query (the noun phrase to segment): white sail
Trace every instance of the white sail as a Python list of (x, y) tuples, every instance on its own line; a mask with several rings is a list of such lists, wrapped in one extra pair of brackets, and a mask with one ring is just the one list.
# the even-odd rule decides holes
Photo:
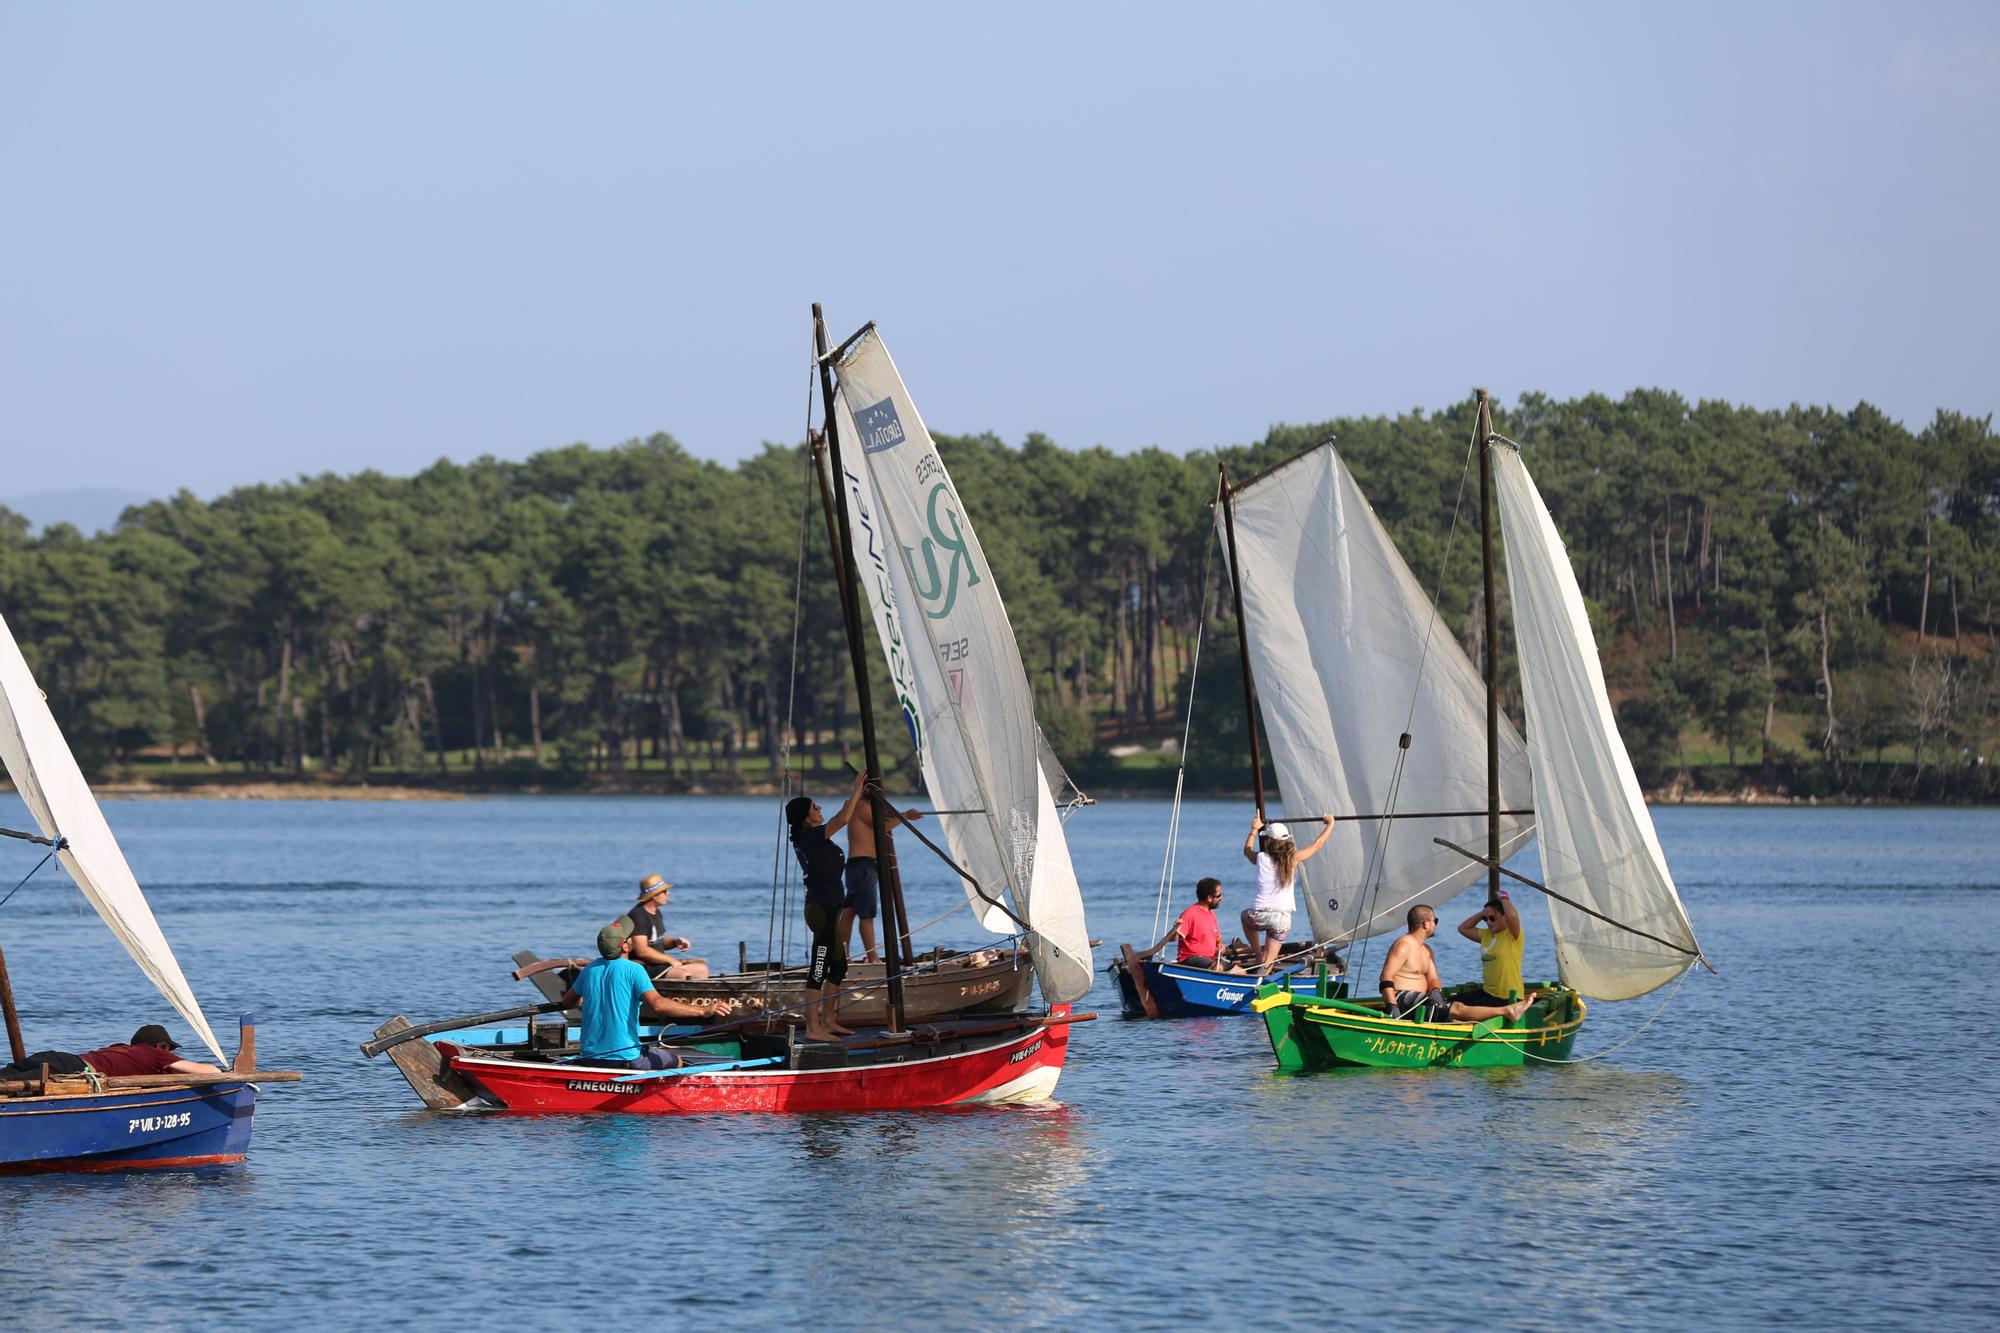
[(45, 836), (68, 841), (57, 858), (131, 957), (221, 1063), (228, 1063), (39, 689), (4, 619), (0, 619), (0, 756), (15, 787)]
[[(1287, 814), (1478, 811), (1464, 817), (1342, 823), (1319, 855), (1304, 867), (1301, 889), (1317, 939), (1343, 941), (1403, 927), (1408, 907), (1420, 901), (1438, 907), (1487, 873), (1432, 839), (1438, 836), (1482, 852), (1487, 844), (1485, 698), (1481, 677), (1431, 604), (1334, 448), (1327, 443), (1279, 466), (1234, 491), (1232, 507), (1252, 672)], [(1514, 728), (1501, 718), (1501, 809), (1529, 809), (1533, 804), (1526, 753)], [(1518, 849), (1534, 832), (1531, 819), (1508, 815), (1501, 820), (1503, 857)], [(1399, 740), (1407, 725), (1411, 741), (1398, 784)], [(1217, 510), (1217, 536), (1228, 556), (1223, 514)], [(1301, 844), (1316, 834), (1315, 825), (1294, 829)]]
[(1585, 995), (1616, 1001), (1642, 995), (1676, 978), (1694, 962), (1699, 948), (1667, 867), (1630, 761), (1617, 731), (1584, 602), (1559, 534), (1516, 450), (1496, 444), (1491, 452), (1524, 694), (1545, 880), (1549, 888), (1615, 919), (1680, 946), (1662, 945), (1549, 899), (1561, 980)]
[(887, 548), (888, 580), (863, 574), (884, 645), (908, 643), (909, 670), (899, 682), (927, 788), (937, 808), (974, 812), (939, 817), (953, 857), (976, 879), (986, 898), (967, 886), (976, 915), (996, 929), (1009, 919), (990, 905), (1005, 893), (1030, 930), (1030, 949), (1044, 996), (1051, 1002), (1071, 1001), (1087, 992), (1094, 979), (1080, 893), (1041, 755), (1032, 694), (1009, 621), (981, 548), (941, 459), (880, 337), (871, 326), (838, 359), (837, 421), (848, 478), (842, 488), (852, 521), (859, 506), (871, 506)]
[[(905, 628), (902, 608), (917, 605), (905, 561), (890, 558), (893, 546), (886, 534), (872, 482), (858, 446), (845, 449), (844, 476), (834, 483), (844, 498), (857, 567), (902, 718), (933, 807), (942, 810), (976, 809), (983, 800), (962, 732), (941, 714), (951, 682), (922, 631)], [(972, 883), (965, 886), (969, 906), (982, 925), (996, 933), (1010, 933), (1015, 927), (1000, 897), (997, 877), (986, 898)], [(857, 439), (853, 418), (843, 398), (835, 397), (836, 427), (843, 442)], [(966, 816), (940, 816), (940, 826), (948, 840)]]

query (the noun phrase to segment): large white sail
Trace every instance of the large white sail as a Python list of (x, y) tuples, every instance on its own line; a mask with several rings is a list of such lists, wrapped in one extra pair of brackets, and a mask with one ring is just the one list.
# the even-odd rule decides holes
[(123, 947), (220, 1062), (228, 1063), (39, 689), (4, 619), (0, 619), (0, 756), (15, 787), (45, 836), (68, 841), (57, 857)]
[[(1343, 823), (1320, 854), (1302, 869), (1302, 890), (1317, 939), (1343, 941), (1403, 927), (1408, 906), (1421, 901), (1438, 907), (1487, 873), (1433, 840), (1438, 836), (1482, 852), (1486, 845), (1485, 687), (1476, 669), (1442, 621), (1331, 443), (1274, 468), (1235, 491), (1232, 502), (1247, 640), (1261, 711), (1287, 814), (1479, 811), (1462, 817)], [(1533, 804), (1526, 753), (1514, 728), (1500, 719), (1501, 809), (1529, 809)], [(1501, 820), (1503, 858), (1533, 835), (1532, 819), (1509, 815)], [(1412, 738), (1399, 783), (1395, 772), (1405, 724)], [(1217, 536), (1228, 556), (1223, 514), (1217, 511)], [(1314, 825), (1294, 829), (1302, 844), (1316, 834)]]
[(1003, 929), (1009, 918), (991, 905), (1005, 893), (1030, 929), (1030, 948), (1043, 994), (1051, 1003), (1077, 999), (1094, 979), (1080, 893), (1046, 772), (1030, 686), (990, 568), (935, 446), (877, 332), (870, 326), (838, 358), (836, 414), (847, 476), (841, 488), (853, 524), (864, 510), (882, 540), (885, 569), (874, 568), (856, 528), (857, 559), (894, 677), (899, 671), (894, 655), (907, 644), (907, 661), (897, 684), (930, 796), (938, 808), (973, 812), (939, 816), (946, 841), (955, 859), (976, 879), (986, 898), (967, 886), (974, 911), (990, 928)]
[(1585, 995), (1616, 1001), (1642, 995), (1676, 978), (1693, 963), (1699, 948), (1666, 864), (1632, 766), (1616, 728), (1585, 606), (1560, 536), (1516, 450), (1495, 444), (1491, 452), (1526, 707), (1526, 724), (1534, 772), (1543, 870), (1549, 888), (1608, 916), (1680, 946), (1662, 945), (1549, 899), (1561, 979)]

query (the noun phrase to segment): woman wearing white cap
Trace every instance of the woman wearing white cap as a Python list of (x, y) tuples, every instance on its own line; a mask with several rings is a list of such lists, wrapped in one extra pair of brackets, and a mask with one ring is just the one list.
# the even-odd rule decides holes
[(1298, 866), (1318, 853), (1328, 840), (1335, 821), (1331, 812), (1322, 815), (1323, 825), (1318, 837), (1304, 849), (1298, 848), (1289, 829), (1282, 823), (1265, 824), (1261, 814), (1255, 815), (1243, 849), (1245, 857), (1256, 865), (1255, 894), (1251, 906), (1241, 914), (1241, 924), (1250, 947), (1259, 954), (1258, 975), (1268, 975), (1287, 936), (1296, 908), (1294, 878)]

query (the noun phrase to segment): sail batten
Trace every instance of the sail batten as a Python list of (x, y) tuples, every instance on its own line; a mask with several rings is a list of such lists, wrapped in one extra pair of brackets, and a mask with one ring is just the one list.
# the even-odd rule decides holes
[[(1009, 621), (981, 547), (954, 486), (878, 332), (870, 325), (837, 355), (836, 425), (849, 441), (840, 491), (856, 533), (865, 530), (881, 544), (854, 553), (926, 788), (937, 809), (963, 811), (938, 817), (953, 856), (992, 898), (1008, 895), (1030, 931), (1029, 948), (1046, 1000), (1063, 1003), (1086, 994), (1094, 978), (1081, 899), (1051, 786), (1063, 779), (1036, 726), (1032, 694)], [(989, 930), (1013, 930), (1011, 917), (966, 885), (969, 906)]]
[(1559, 534), (1518, 453), (1510, 447), (1494, 446), (1492, 458), (1526, 708), (1528, 742), (1534, 771), (1544, 880), (1550, 888), (1612, 918), (1670, 942), (1652, 942), (1551, 898), (1549, 904), (1561, 979), (1583, 994), (1612, 1001), (1640, 996), (1682, 975), (1700, 951), (1673, 882), (1630, 760), (1617, 730), (1582, 595)]
[(227, 1063), (215, 1036), (65, 740), (4, 618), (0, 618), (0, 756), (16, 789), (44, 836), (66, 842), (55, 856), (123, 947), (219, 1062)]
[[(1243, 587), (1244, 623), (1265, 729), (1287, 812), (1465, 811), (1462, 815), (1340, 830), (1302, 873), (1301, 891), (1317, 940), (1341, 941), (1401, 928), (1406, 908), (1420, 900), (1437, 907), (1486, 874), (1432, 839), (1485, 843), (1485, 687), (1476, 669), (1443, 623), (1330, 442), (1261, 475), (1232, 493), (1235, 540)], [(1501, 720), (1501, 807), (1514, 810), (1533, 807), (1526, 752), (1517, 733)], [(1501, 817), (1503, 856), (1523, 846), (1534, 830), (1526, 816)], [(1407, 753), (1398, 747), (1406, 722), (1412, 739)]]

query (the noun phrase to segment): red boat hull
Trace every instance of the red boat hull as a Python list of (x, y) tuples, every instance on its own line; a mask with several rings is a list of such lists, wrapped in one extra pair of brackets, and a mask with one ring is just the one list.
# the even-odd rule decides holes
[(1051, 1023), (935, 1055), (911, 1051), (901, 1057), (820, 1069), (755, 1068), (620, 1082), (617, 1073), (576, 1065), (544, 1065), (472, 1055), (450, 1048), (450, 1068), (492, 1102), (509, 1111), (545, 1113), (706, 1114), (749, 1112), (810, 1113), (935, 1108), (959, 1105), (1044, 1101), (1051, 1095), (1065, 1059), (1070, 1028), (1065, 1007), (1057, 1007)]

